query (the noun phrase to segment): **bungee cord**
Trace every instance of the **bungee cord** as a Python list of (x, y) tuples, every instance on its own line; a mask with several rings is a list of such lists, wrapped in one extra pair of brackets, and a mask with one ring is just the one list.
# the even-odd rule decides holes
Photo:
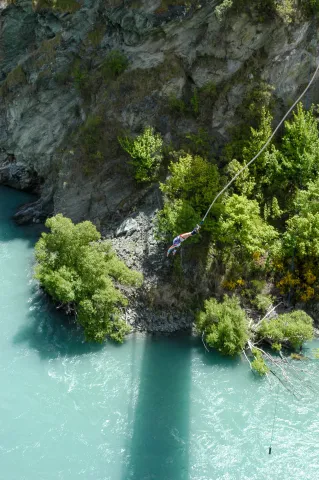
[(235, 175), (217, 195), (216, 195), (208, 209), (200, 223), (202, 225), (206, 219), (206, 218), (216, 201), (229, 187), (245, 169), (246, 169), (260, 156), (267, 147), (279, 129), (286, 119), (288, 117), (295, 107), (301, 100), (308, 90), (312, 84), (319, 70), (319, 63), (313, 75), (305, 89), (294, 103), (289, 109), (277, 126), (272, 133), (264, 145), (256, 155), (242, 168), (238, 171)]

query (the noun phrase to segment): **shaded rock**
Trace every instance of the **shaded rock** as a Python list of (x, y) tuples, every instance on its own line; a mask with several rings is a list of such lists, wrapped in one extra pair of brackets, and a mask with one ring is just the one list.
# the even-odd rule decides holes
[(129, 218), (125, 220), (116, 231), (116, 236), (120, 236), (126, 234), (126, 235), (130, 235), (134, 232), (139, 230), (139, 228), (138, 224), (136, 220), (131, 218)]
[(0, 183), (11, 187), (19, 190), (31, 192), (38, 193), (39, 190), (40, 180), (36, 172), (22, 164), (15, 164), (7, 164), (0, 168)]

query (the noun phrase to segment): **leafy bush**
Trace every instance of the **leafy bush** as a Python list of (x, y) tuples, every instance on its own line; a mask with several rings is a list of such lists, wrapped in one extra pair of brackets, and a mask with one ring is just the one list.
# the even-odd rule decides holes
[(185, 114), (187, 110), (187, 107), (183, 99), (177, 98), (175, 94), (174, 96), (173, 94), (169, 97), (168, 102), (168, 104), (169, 110), (177, 115), (181, 115), (181, 116)]
[(275, 344), (289, 343), (294, 348), (298, 348), (304, 341), (313, 339), (313, 319), (303, 311), (297, 310), (290, 313), (277, 316), (279, 317), (268, 320), (265, 319), (260, 325), (258, 332), (258, 336), (261, 338), (266, 338)]
[(306, 112), (300, 102), (297, 107), (297, 111), (293, 113), (293, 120), (285, 122), (285, 132), (281, 144), (280, 150), (281, 154), (274, 175), (276, 183), (281, 188), (296, 190), (296, 186), (301, 186), (306, 184), (317, 177), (319, 170), (319, 145), (318, 124), (314, 114), (313, 108)]
[(130, 163), (134, 166), (135, 172), (135, 179), (139, 182), (147, 182), (155, 180), (162, 158), (162, 153), (163, 141), (160, 134), (155, 134), (153, 127), (146, 127), (143, 133), (135, 138), (129, 137), (119, 137), (118, 140), (123, 149), (131, 156), (132, 160)]
[(183, 150), (189, 151), (191, 154), (198, 155), (206, 158), (209, 154), (210, 148), (210, 137), (207, 131), (200, 127), (196, 133), (189, 133), (185, 135), (186, 141), (185, 147), (183, 144)]
[(74, 225), (71, 220), (60, 214), (46, 220), (46, 227), (50, 229), (50, 233), (43, 233), (35, 248), (37, 264), (35, 275), (44, 289), (54, 300), (70, 306), (75, 310), (77, 320), (84, 330), (86, 340), (101, 342), (107, 337), (122, 343), (125, 334), (129, 330), (125, 322), (119, 318), (119, 307), (126, 304), (127, 300), (115, 285), (114, 281), (130, 285), (140, 285), (142, 281), (142, 275), (130, 270), (113, 252), (109, 243), (97, 243), (101, 236), (93, 224), (87, 221)]
[(198, 331), (204, 335), (205, 340), (208, 345), (215, 348), (225, 355), (235, 355), (242, 351), (248, 339), (248, 324), (245, 312), (241, 308), (237, 297), (228, 297), (226, 294), (222, 303), (218, 303), (216, 299), (212, 299), (205, 301), (204, 311), (200, 312), (197, 318), (196, 323)]
[(231, 8), (233, 4), (233, 0), (223, 0), (221, 4), (216, 7), (214, 12), (219, 22), (220, 21), (224, 18), (224, 17), (229, 9)]
[(251, 367), (261, 376), (266, 375), (269, 371), (269, 369), (264, 360), (260, 351), (259, 349), (253, 348), (252, 351), (253, 356), (254, 354), (254, 359), (251, 363)]
[(308, 183), (307, 190), (299, 190), (296, 195), (293, 205), (294, 211), (298, 212), (287, 220), (286, 225), (286, 230), (283, 236), (279, 251), (277, 252), (279, 257), (284, 258), (294, 256), (303, 261), (307, 258), (317, 259), (319, 255), (319, 179)]
[(180, 199), (188, 201), (197, 212), (202, 213), (206, 210), (219, 190), (219, 174), (216, 166), (199, 156), (192, 156), (188, 154), (180, 157), (176, 163), (172, 162), (169, 166), (169, 171), (170, 175), (165, 184), (161, 183), (160, 186), (162, 192), (166, 194), (169, 200)]
[(287, 229), (283, 236), (282, 249), (282, 256), (297, 256), (301, 259), (306, 257), (319, 258), (319, 214), (306, 213), (304, 214), (296, 215), (287, 220), (286, 225)]
[[(157, 213), (157, 236), (159, 239), (166, 240), (167, 235), (174, 237), (179, 234), (186, 231), (192, 230), (196, 224), (198, 224), (200, 220), (200, 216), (195, 211), (188, 201), (180, 199), (178, 199), (171, 202), (166, 202), (162, 210)], [(188, 242), (197, 240), (196, 236), (188, 240)]]
[(271, 306), (273, 302), (273, 298), (269, 295), (260, 293), (261, 294), (257, 294), (255, 298), (252, 301), (252, 302), (262, 313), (266, 313), (267, 311)]
[(102, 64), (101, 68), (102, 76), (105, 81), (113, 80), (119, 76), (127, 69), (128, 65), (128, 60), (126, 56), (121, 52), (116, 50), (112, 50), (106, 57)]
[[(203, 214), (211, 203), (219, 188), (219, 176), (217, 167), (201, 157), (188, 154), (180, 156), (177, 162), (171, 162), (169, 166), (169, 171), (170, 175), (166, 182), (160, 184), (160, 188), (166, 196), (165, 204), (163, 210), (158, 213), (158, 229), (160, 236), (164, 236), (168, 233), (180, 233), (189, 229), (193, 228), (195, 224), (199, 222)], [(209, 230), (212, 225), (212, 221), (208, 220), (203, 227)], [(214, 208), (212, 213), (216, 213), (219, 209), (218, 205)]]
[[(234, 192), (240, 195), (249, 196), (253, 193), (256, 183), (249, 171), (249, 168), (248, 168), (241, 173), (240, 173), (234, 182), (232, 188)], [(229, 162), (225, 169), (225, 172), (230, 179), (234, 177), (245, 165), (247, 163), (241, 164), (238, 160), (234, 159)]]
[(223, 213), (218, 222), (218, 233), (217, 238), (226, 245), (232, 246), (237, 244), (242, 247), (244, 251), (251, 255), (256, 253), (263, 254), (267, 250), (278, 234), (274, 228), (266, 223), (261, 217), (258, 203), (254, 200), (250, 200), (245, 197), (234, 194), (225, 201)]

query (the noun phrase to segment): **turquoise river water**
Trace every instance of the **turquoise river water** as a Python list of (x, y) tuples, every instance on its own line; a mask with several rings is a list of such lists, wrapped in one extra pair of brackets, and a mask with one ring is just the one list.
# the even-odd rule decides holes
[[(244, 359), (225, 359), (213, 352), (207, 353), (199, 340), (183, 336), (171, 338), (131, 335), (123, 346), (108, 344), (101, 346), (85, 344), (79, 332), (49, 306), (32, 281), (33, 247), (39, 231), (38, 227), (17, 227), (9, 219), (19, 204), (28, 201), (30, 196), (0, 187), (0, 374), (1, 385), (0, 438), (0, 480), (236, 480), (246, 479), (315, 480), (319, 478), (319, 396), (315, 389), (319, 380), (318, 370), (319, 364), (316, 360), (307, 363), (305, 376), (312, 376), (314, 390), (302, 387), (302, 400), (297, 400), (283, 389), (254, 377)], [(268, 455), (276, 395), (278, 399), (272, 453)], [(306, 347), (309, 354), (319, 346), (319, 342), (313, 342)]]

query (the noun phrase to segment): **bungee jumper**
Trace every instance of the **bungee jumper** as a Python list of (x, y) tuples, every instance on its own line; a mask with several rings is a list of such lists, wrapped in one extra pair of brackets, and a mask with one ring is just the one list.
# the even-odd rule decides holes
[(167, 258), (171, 252), (175, 255), (177, 251), (177, 250), (181, 245), (182, 242), (191, 236), (197, 234), (200, 228), (200, 225), (196, 225), (196, 227), (190, 232), (185, 233), (181, 234), (174, 238), (172, 246), (170, 246), (167, 252)]

